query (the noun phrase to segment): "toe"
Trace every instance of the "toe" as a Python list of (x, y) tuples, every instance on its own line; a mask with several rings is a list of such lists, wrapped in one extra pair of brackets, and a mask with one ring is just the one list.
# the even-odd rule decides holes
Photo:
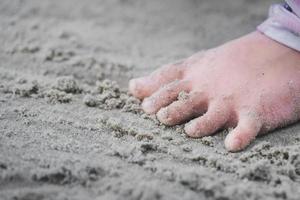
[(218, 130), (224, 126), (229, 119), (229, 112), (227, 107), (219, 103), (212, 103), (209, 107), (207, 112), (202, 116), (197, 118), (186, 124), (185, 129), (186, 134), (190, 136), (191, 137), (201, 137), (213, 134), (214, 133)]
[(159, 89), (161, 87), (164, 85), (169, 83), (177, 79), (181, 79), (182, 74), (184, 69), (184, 66), (179, 63), (175, 64), (167, 65), (155, 71), (148, 76), (138, 78), (130, 80), (129, 85), (129, 92), (134, 96), (137, 98), (142, 99), (149, 96)]
[(180, 124), (196, 116), (198, 116), (202, 114), (207, 108), (207, 99), (205, 94), (204, 93), (192, 92), (185, 98), (174, 102), (168, 106), (159, 110), (158, 114), (157, 112), (157, 117), (159, 121), (167, 125), (175, 125)]
[(144, 99), (142, 106), (143, 109), (146, 113), (151, 114), (155, 113), (161, 108), (166, 106), (170, 104), (174, 101), (177, 100), (178, 94), (183, 91), (188, 92), (189, 88), (189, 85), (187, 81), (175, 81), (173, 82), (168, 84), (161, 88), (149, 97)]
[(225, 142), (225, 146), (228, 151), (235, 152), (239, 151), (243, 149), (249, 145), (251, 141), (253, 141), (260, 131), (262, 126), (261, 125), (260, 121), (255, 117), (251, 116), (247, 115), (249, 116), (244, 116), (240, 119), (236, 128), (229, 133), (226, 137)]

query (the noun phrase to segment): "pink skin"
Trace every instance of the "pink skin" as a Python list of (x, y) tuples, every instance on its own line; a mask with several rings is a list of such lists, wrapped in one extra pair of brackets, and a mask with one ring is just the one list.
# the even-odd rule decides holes
[[(136, 97), (143, 100), (142, 107), (147, 114), (156, 114), (158, 119), (166, 125), (173, 125), (185, 123), (185, 131), (188, 136), (197, 138), (214, 134), (218, 130), (231, 127), (235, 128), (226, 136), (225, 146), (228, 150), (234, 152), (244, 149), (258, 135), (295, 122), (300, 119), (300, 53), (282, 45), (258, 32), (254, 32), (241, 38), (225, 44), (217, 48), (196, 54), (179, 63), (164, 66), (147, 76), (131, 80), (129, 84), (129, 91)], [(178, 98), (178, 94), (184, 90), (187, 94), (185, 98)]]

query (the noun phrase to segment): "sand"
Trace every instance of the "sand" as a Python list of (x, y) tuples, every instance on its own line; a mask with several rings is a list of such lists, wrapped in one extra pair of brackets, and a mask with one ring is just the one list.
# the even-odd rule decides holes
[(222, 43), (251, 31), (266, 17), (268, 7), (273, 1), (230, 0), (222, 2), (215, 0), (206, 1), (198, 0), (142, 0), (138, 1), (128, 0), (42, 0), (0, 0), (0, 7), (0, 188), (0, 199), (28, 200), (103, 199), (137, 200), (174, 199), (186, 200), (197, 199), (233, 200), (248, 199), (300, 199), (300, 123), (260, 137), (244, 151), (237, 153), (229, 153), (225, 150), (223, 141), (227, 132), (223, 131), (213, 136), (197, 139), (190, 139), (185, 136), (180, 126), (170, 128), (162, 125), (152, 116), (144, 115), (140, 108), (140, 102), (127, 94), (127, 83), (130, 78), (144, 75), (164, 64), (184, 58), (196, 52)]

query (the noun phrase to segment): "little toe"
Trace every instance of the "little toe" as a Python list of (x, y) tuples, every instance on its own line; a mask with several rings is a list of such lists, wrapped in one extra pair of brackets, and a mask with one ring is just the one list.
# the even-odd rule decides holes
[(181, 81), (177, 80), (164, 86), (154, 93), (149, 97), (144, 99), (142, 106), (143, 109), (146, 113), (151, 114), (155, 113), (160, 109), (170, 104), (174, 101), (177, 100), (178, 94), (183, 91), (189, 92), (189, 85), (187, 81)]
[(155, 71), (148, 76), (137, 78), (130, 80), (129, 85), (129, 92), (134, 96), (137, 98), (142, 99), (149, 96), (159, 89), (161, 87), (164, 85), (169, 83), (177, 79), (181, 79), (182, 74), (184, 69), (184, 66), (179, 63), (175, 64), (173, 64), (167, 65)]
[[(130, 93), (137, 98), (142, 99), (147, 96), (150, 92), (148, 88), (148, 87), (144, 87), (150, 84), (148, 83), (147, 82), (147, 77), (141, 77), (139, 78), (130, 79), (128, 89), (129, 87), (129, 93)], [(150, 87), (152, 86), (148, 86)]]
[(201, 137), (213, 134), (225, 125), (229, 119), (229, 112), (227, 107), (221, 104), (216, 103), (209, 106), (208, 110), (204, 115), (193, 120), (187, 124), (186, 123), (185, 130), (186, 134), (190, 136), (191, 137)]
[(189, 94), (187, 98), (180, 100), (174, 102), (168, 106), (164, 108), (160, 109), (157, 115), (158, 120), (164, 124), (170, 126), (179, 124), (183, 123), (192, 118), (200, 115), (204, 113), (207, 108), (207, 100), (206, 96), (202, 93), (198, 93), (192, 92), (194, 93)]
[(237, 127), (228, 134), (225, 139), (225, 146), (228, 151), (235, 152), (239, 151), (245, 148), (246, 147), (253, 141), (260, 131), (262, 126), (260, 122), (257, 118), (250, 116), (245, 116), (240, 120), (239, 121)]

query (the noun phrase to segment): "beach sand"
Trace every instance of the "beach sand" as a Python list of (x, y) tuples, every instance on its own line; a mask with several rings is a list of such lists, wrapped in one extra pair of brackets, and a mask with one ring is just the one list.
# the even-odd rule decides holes
[(223, 131), (212, 136), (199, 139), (191, 139), (185, 136), (180, 126), (170, 128), (159, 124), (155, 117), (144, 115), (140, 108), (139, 101), (127, 94), (127, 85), (130, 78), (145, 75), (163, 64), (175, 61), (189, 56), (198, 51), (213, 47), (252, 31), (266, 18), (269, 5), (275, 2), (270, 0), (260, 1), (236, 0), (219, 1), (215, 0), (138, 0), (86, 0), (0, 0), (0, 171), (0, 199), (28, 200), (103, 199), (138, 200), (173, 199), (187, 200), (196, 199), (234, 200), (249, 199), (300, 199), (300, 123), (260, 137), (245, 150), (238, 153), (229, 153), (225, 150), (223, 141), (227, 132)]

